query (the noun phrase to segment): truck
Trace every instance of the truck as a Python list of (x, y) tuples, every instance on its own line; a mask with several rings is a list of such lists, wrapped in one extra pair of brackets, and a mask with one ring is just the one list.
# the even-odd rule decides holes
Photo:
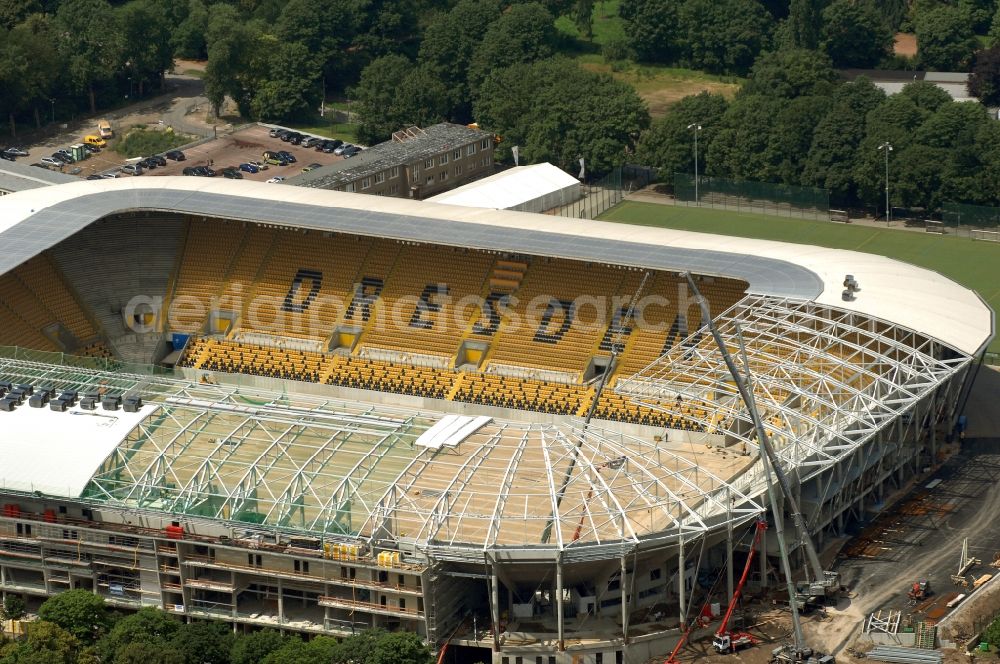
[(98, 120), (97, 126), (98, 130), (98, 134), (101, 139), (105, 139), (113, 137), (114, 133), (112, 129), (110, 121), (106, 119)]

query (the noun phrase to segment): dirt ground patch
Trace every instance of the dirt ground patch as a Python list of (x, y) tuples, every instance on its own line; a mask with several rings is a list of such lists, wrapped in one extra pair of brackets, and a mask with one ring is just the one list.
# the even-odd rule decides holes
[(917, 55), (917, 43), (915, 34), (903, 33), (896, 33), (894, 40), (894, 54), (907, 57), (913, 57)]

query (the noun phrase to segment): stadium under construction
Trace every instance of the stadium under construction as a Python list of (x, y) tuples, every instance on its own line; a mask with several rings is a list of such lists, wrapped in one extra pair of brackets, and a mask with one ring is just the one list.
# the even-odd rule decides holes
[[(750, 417), (697, 304), (684, 288), (688, 277), (707, 298), (715, 331), (748, 378), (760, 418), (812, 535), (820, 542), (871, 516), (886, 496), (934, 461), (953, 432), (983, 353), (993, 336), (993, 313), (976, 294), (933, 272), (867, 254), (659, 229), (244, 182), (167, 178), (82, 182), (11, 194), (0, 200), (0, 555), (0, 590), (41, 598), (71, 588), (88, 588), (122, 609), (156, 605), (180, 616), (317, 634), (347, 635), (369, 627), (412, 630), (457, 661), (526, 664), (641, 662), (671, 649), (708, 601), (726, 601), (758, 520), (767, 516), (769, 479)], [(772, 528), (763, 539), (753, 584), (773, 584), (778, 537)], [(784, 541), (794, 560), (806, 558), (794, 530)]]

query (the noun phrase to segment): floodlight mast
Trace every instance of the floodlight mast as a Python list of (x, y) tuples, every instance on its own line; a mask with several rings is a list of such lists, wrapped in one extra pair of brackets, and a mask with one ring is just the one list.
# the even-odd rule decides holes
[(684, 274), (701, 310), (703, 325), (707, 326), (722, 355), (727, 368), (733, 379), (754, 425), (762, 454), (761, 459), (765, 474), (768, 498), (774, 517), (783, 573), (785, 574), (793, 626), (794, 646), (798, 652), (806, 649), (798, 613), (797, 595), (791, 570), (784, 534), (782, 510), (776, 499), (769, 471), (773, 470), (784, 498), (788, 501), (797, 530), (820, 583), (825, 577), (805, 526), (804, 520), (792, 493), (788, 479), (780, 466), (758, 412), (753, 395), (737, 368), (713, 321), (706, 301), (697, 287), (690, 273)]

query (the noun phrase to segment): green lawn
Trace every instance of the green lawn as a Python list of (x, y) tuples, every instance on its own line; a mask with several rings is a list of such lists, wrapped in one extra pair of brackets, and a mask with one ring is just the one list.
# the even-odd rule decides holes
[(556, 28), (567, 36), (583, 42), (589, 42), (598, 48), (610, 41), (616, 39), (624, 39), (625, 35), (622, 21), (618, 14), (619, 10), (619, 0), (596, 0), (592, 15), (592, 36), (590, 40), (586, 40), (580, 33), (571, 17), (563, 15), (556, 20)]
[(354, 123), (340, 123), (327, 121), (322, 118), (317, 118), (311, 122), (299, 123), (285, 123), (283, 126), (305, 133), (340, 139), (354, 144), (357, 140), (357, 131), (358, 125)]
[[(936, 271), (978, 292), (994, 310), (1000, 309), (1000, 245), (986, 242), (974, 242), (969, 239), (891, 229), (839, 224), (830, 222), (770, 217), (764, 215), (626, 201), (601, 216), (602, 220), (760, 239), (773, 240), (859, 251), (886, 256)], [(991, 345), (991, 352), (1000, 352), (1000, 339)]]

